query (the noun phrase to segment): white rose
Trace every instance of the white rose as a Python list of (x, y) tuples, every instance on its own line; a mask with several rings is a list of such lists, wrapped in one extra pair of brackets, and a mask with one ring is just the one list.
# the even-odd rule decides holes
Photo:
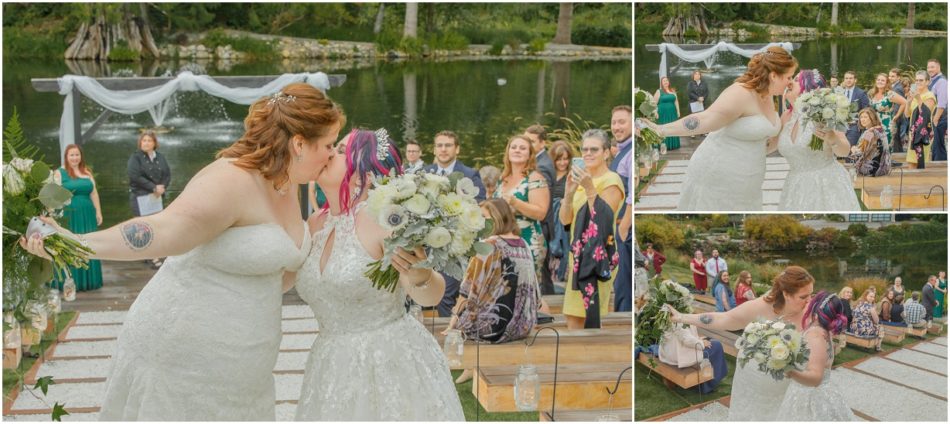
[(755, 323), (751, 322), (745, 327), (744, 332), (747, 333), (752, 333), (755, 331), (756, 327)]
[(766, 355), (760, 352), (758, 352), (753, 355), (753, 358), (756, 362), (761, 363), (765, 363), (767, 359)]
[(849, 107), (851, 103), (845, 96), (837, 96), (837, 101), (836, 103), (838, 107)]
[(829, 107), (827, 107), (822, 109), (821, 114), (822, 112), (822, 118), (825, 119), (830, 119), (834, 117), (835, 115), (835, 111)]
[(838, 109), (836, 113), (836, 117), (835, 118), (840, 121), (847, 121), (850, 115), (850, 111), (847, 109)]
[(419, 215), (424, 215), (428, 212), (431, 205), (427, 198), (421, 194), (415, 194), (403, 203), (404, 207), (414, 214)]
[(486, 221), (478, 207), (467, 207), (459, 218), (459, 222), (462, 229), (472, 232), (479, 232), (484, 228)]
[(382, 213), (384, 207), (393, 203), (395, 193), (395, 189), (389, 185), (383, 185), (385, 186), (380, 186), (372, 190), (369, 194), (367, 201), (368, 206), (371, 213), (378, 216)]
[(775, 370), (780, 370), (784, 369), (787, 365), (787, 361), (773, 358), (767, 361), (767, 364), (768, 368)]
[(772, 347), (770, 352), (773, 359), (786, 360), (789, 355), (789, 348), (784, 344), (779, 344), (773, 347)]
[(429, 232), (425, 240), (426, 244), (436, 249), (444, 247), (452, 241), (452, 237), (450, 232), (446, 228), (442, 227), (436, 227)]
[(817, 97), (811, 97), (808, 101), (809, 104), (813, 106), (817, 106), (821, 104), (822, 100), (821, 98)]
[(468, 252), (474, 240), (470, 239), (464, 235), (460, 236), (458, 234), (452, 238), (452, 242), (449, 246), (449, 253), (454, 256), (460, 256)]
[(412, 196), (416, 193), (417, 187), (415, 182), (408, 178), (401, 178), (394, 180), (393, 184), (395, 191), (395, 198), (400, 200), (408, 198)]
[(776, 321), (778, 322), (774, 322), (771, 326), (771, 328), (778, 330), (781, 330), (785, 328), (785, 323), (784, 323), (780, 321)]

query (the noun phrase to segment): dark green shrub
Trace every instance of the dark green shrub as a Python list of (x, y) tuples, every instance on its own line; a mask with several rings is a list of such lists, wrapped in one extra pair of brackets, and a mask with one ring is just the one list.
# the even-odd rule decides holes
[(130, 48), (125, 40), (118, 40), (114, 46), (109, 50), (108, 60), (115, 62), (131, 62), (140, 60), (140, 54), (134, 50)]

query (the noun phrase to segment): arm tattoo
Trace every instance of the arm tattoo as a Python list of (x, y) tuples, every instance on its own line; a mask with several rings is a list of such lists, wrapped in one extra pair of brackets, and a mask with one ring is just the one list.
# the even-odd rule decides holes
[(710, 324), (713, 320), (712, 316), (709, 314), (701, 314), (699, 318), (699, 320), (702, 324), (706, 324), (706, 325)]
[(688, 117), (684, 119), (683, 124), (686, 129), (690, 131), (693, 131), (697, 129), (700, 123), (699, 122), (698, 118), (694, 117)]
[(126, 245), (132, 250), (142, 250), (149, 246), (154, 238), (153, 229), (147, 224), (143, 222), (130, 222), (123, 225), (120, 230)]

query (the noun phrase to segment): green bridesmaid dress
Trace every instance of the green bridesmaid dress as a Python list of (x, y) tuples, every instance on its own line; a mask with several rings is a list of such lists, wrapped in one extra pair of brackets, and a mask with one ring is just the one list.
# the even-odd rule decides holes
[[(62, 186), (73, 193), (70, 204), (64, 207), (62, 224), (75, 234), (84, 234), (97, 231), (98, 227), (95, 208), (91, 198), (94, 187), (92, 180), (88, 178), (71, 178), (65, 169), (60, 167), (59, 171), (62, 178)], [(90, 260), (88, 269), (78, 269), (70, 267), (69, 269), (78, 291), (85, 291), (99, 289), (102, 285), (102, 279), (101, 264), (99, 260)], [(52, 285), (62, 291), (63, 280), (55, 278)]]
[[(658, 124), (664, 124), (674, 122), (679, 118), (676, 107), (676, 95), (672, 93), (667, 93), (660, 89), (660, 97), (658, 103)], [(668, 150), (680, 149), (680, 140), (678, 136), (676, 137), (666, 137), (664, 141)]]

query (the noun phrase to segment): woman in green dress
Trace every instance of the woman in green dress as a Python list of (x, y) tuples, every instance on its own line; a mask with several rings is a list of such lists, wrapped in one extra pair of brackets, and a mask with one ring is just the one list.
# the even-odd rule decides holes
[[(660, 89), (653, 95), (657, 102), (658, 124), (664, 124), (674, 122), (680, 118), (680, 112), (676, 90), (672, 88), (668, 77), (665, 76), (660, 79)], [(678, 136), (674, 137), (666, 137), (664, 141), (668, 150), (680, 149), (680, 141)]]
[[(898, 116), (903, 113), (907, 103), (905, 98), (891, 90), (891, 85), (886, 74), (881, 73), (876, 76), (875, 86), (867, 93), (871, 102), (870, 105), (877, 113), (883, 126), (890, 147), (890, 151), (893, 152), (892, 124), (894, 116)], [(896, 104), (900, 106), (895, 114), (893, 107)]]
[(933, 309), (933, 318), (940, 318), (943, 316), (944, 304), (946, 297), (948, 285), (945, 271), (940, 271), (938, 275), (938, 284), (934, 293), (937, 304)]
[(516, 135), (510, 139), (505, 151), (504, 166), (498, 186), (492, 197), (504, 199), (514, 210), (521, 237), (527, 245), (533, 256), (536, 273), (540, 275), (546, 253), (547, 247), (542, 231), (541, 222), (545, 217), (550, 204), (550, 192), (545, 179), (536, 169), (535, 153), (530, 139), (522, 135)]
[[(66, 148), (62, 167), (54, 175), (54, 180), (74, 194), (69, 204), (63, 208), (63, 217), (66, 221), (69, 230), (77, 234), (84, 234), (96, 231), (102, 222), (102, 214), (99, 197), (91, 171), (86, 165), (82, 151), (78, 145), (70, 144)], [(85, 291), (99, 289), (102, 285), (101, 264), (99, 260), (90, 260), (88, 269), (79, 269), (70, 267), (69, 271), (78, 291)], [(62, 291), (64, 280), (60, 278), (55, 278), (52, 285)]]

